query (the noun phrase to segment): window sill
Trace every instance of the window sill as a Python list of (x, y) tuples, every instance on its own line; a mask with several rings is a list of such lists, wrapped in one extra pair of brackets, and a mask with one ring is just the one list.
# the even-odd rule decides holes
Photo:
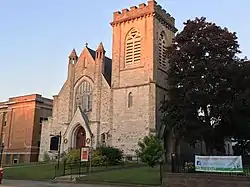
[(144, 65), (130, 64), (132, 65), (127, 65), (123, 68), (120, 69), (120, 71), (123, 71), (137, 69), (145, 67), (144, 66)]

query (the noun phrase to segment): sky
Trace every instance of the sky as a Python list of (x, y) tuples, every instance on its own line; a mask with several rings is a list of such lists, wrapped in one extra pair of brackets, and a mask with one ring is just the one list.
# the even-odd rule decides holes
[[(29, 94), (37, 93), (49, 98), (58, 93), (67, 77), (68, 56), (74, 47), (79, 55), (87, 43), (90, 48), (96, 49), (101, 41), (102, 41), (107, 52), (107, 56), (111, 57), (112, 43), (112, 29), (109, 23), (112, 21), (113, 12), (136, 5), (148, 2), (146, 0), (62, 0), (0, 0), (0, 72), (0, 101), (6, 100), (10, 97)], [(204, 16), (208, 20), (237, 33), (238, 38), (242, 52), (242, 57), (246, 56), (250, 57), (250, 36), (249, 32), (250, 28), (249, 20), (250, 16), (250, 0), (244, 0), (239, 1), (229, 0), (158, 0), (157, 2), (169, 13), (176, 19), (176, 26), (180, 31), (183, 27), (183, 22), (189, 19)]]

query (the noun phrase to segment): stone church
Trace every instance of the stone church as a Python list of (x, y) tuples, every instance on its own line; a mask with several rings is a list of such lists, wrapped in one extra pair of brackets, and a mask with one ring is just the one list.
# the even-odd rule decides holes
[(175, 27), (175, 19), (154, 1), (150, 0), (147, 4), (142, 4), (125, 9), (113, 13), (113, 20), (111, 24), (113, 30), (112, 53), (112, 59), (105, 56), (105, 48), (101, 42), (95, 51), (86, 46), (78, 57), (74, 48), (68, 58), (68, 76), (58, 95), (54, 96), (53, 107), (53, 115), (49, 120), (43, 123), (41, 135), (40, 156), (40, 160), (42, 160), (44, 153), (50, 153), (50, 146), (51, 136), (61, 134), (61, 152), (67, 152), (73, 148), (79, 148), (83, 146), (90, 146), (95, 147), (99, 145), (110, 145), (122, 149), (125, 155), (135, 155), (138, 141), (151, 133), (157, 132), (160, 128), (160, 114), (159, 109), (161, 101), (165, 99), (166, 95), (166, 75), (167, 65), (165, 51), (167, 46), (170, 45), (177, 29)]

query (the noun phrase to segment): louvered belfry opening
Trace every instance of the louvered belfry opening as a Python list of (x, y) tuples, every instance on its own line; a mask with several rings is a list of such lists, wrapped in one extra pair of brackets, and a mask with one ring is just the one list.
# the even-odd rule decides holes
[(141, 37), (139, 31), (135, 29), (132, 29), (128, 34), (126, 38), (126, 51), (125, 56), (126, 64), (128, 64), (139, 63), (141, 59)]
[(166, 36), (164, 32), (161, 32), (159, 39), (159, 54), (158, 59), (159, 57), (159, 64), (164, 67), (166, 67), (167, 63), (166, 55), (167, 45)]

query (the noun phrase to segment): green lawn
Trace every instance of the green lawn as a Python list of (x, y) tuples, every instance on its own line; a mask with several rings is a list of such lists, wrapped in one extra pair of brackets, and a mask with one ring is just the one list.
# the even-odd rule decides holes
[[(132, 163), (127, 163), (123, 165), (106, 166), (108, 167), (104, 166), (92, 167), (91, 170), (93, 172), (102, 172), (112, 170), (123, 169), (127, 169), (129, 167), (137, 167), (144, 166), (144, 164)], [(82, 166), (80, 170), (78, 164), (74, 166), (67, 166), (65, 171), (65, 175), (75, 174), (79, 174), (80, 171), (81, 173), (82, 174), (87, 173), (87, 171), (88, 171), (86, 166)]]
[(8, 167), (4, 168), (4, 178), (7, 179), (14, 179), (19, 180), (17, 179), (24, 180), (42, 180), (53, 179), (55, 175), (55, 164), (38, 164), (36, 165), (25, 165), (13, 167)]
[(117, 183), (131, 184), (152, 185), (160, 185), (160, 171), (159, 167), (151, 168), (150, 168), (146, 166), (142, 166), (144, 167), (134, 168), (130, 168), (117, 170), (94, 173), (93, 173), (89, 176), (88, 176), (81, 178), (79, 182), (91, 182), (96, 183), (94, 182), (100, 183), (98, 182)]
[[(149, 185), (160, 185), (160, 172), (159, 167), (151, 168), (144, 165), (132, 164), (126, 164), (126, 165), (103, 167), (93, 167), (91, 175), (82, 178), (78, 181), (83, 183), (87, 181), (95, 183), (105, 182), (114, 183), (121, 183)], [(4, 179), (27, 180), (52, 180), (55, 176), (55, 162), (50, 164), (25, 165), (13, 167), (8, 167), (4, 168)], [(60, 173), (63, 173), (63, 163), (60, 167), (61, 169)], [(82, 172), (86, 171), (86, 168), (82, 168)], [(76, 169), (76, 173), (78, 173), (78, 169)], [(66, 175), (70, 173), (66, 173)]]
[[(39, 165), (43, 165), (48, 163), (46, 162), (29, 162), (27, 163), (21, 163), (10, 165), (4, 165), (4, 167), (13, 167), (24, 166)], [(56, 164), (58, 162), (53, 161), (55, 162), (50, 162), (52, 165), (52, 163)]]

